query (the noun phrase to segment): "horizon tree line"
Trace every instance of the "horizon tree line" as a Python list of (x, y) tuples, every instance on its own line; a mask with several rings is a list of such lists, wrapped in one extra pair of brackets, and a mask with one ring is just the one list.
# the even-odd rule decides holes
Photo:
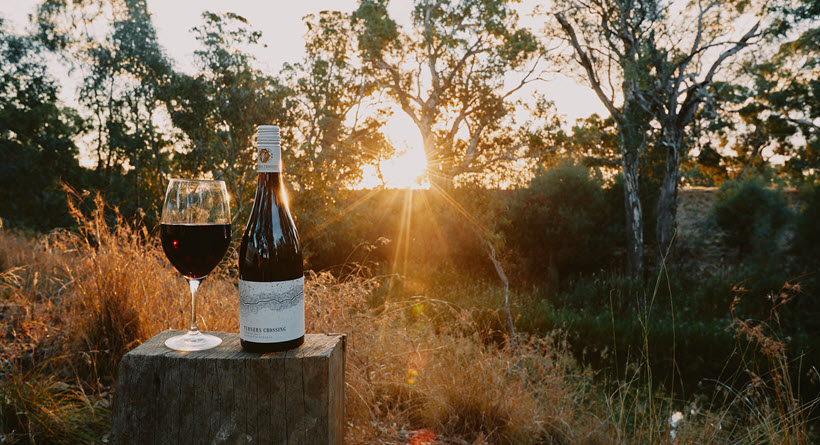
[[(396, 151), (382, 129), (394, 109), (408, 116), (420, 133), (432, 187), (446, 193), (466, 178), (503, 174), (523, 165), (549, 166), (568, 158), (593, 168), (617, 169), (624, 186), (629, 272), (637, 277), (644, 272), (645, 218), (655, 217), (655, 249), (666, 253), (674, 240), (677, 192), (682, 180), (718, 183), (730, 177), (774, 170), (764, 157), (769, 151), (786, 159), (780, 174), (796, 184), (815, 182), (818, 165), (820, 33), (816, 22), (820, 9), (817, 2), (753, 1), (684, 3), (658, 0), (561, 0), (550, 13), (540, 12), (544, 29), (525, 28), (513, 3), (500, 0), (416, 0), (408, 26), (400, 26), (387, 10), (388, 0), (361, 0), (354, 12), (324, 11), (306, 17), (306, 54), (299, 63), (286, 64), (277, 75), (260, 70), (249, 49), (260, 44), (261, 33), (239, 14), (203, 12), (201, 24), (191, 30), (200, 44), (195, 57), (199, 71), (191, 76), (176, 70), (158, 40), (145, 0), (100, 0), (81, 2), (43, 0), (38, 6), (31, 34), (16, 35), (0, 22), (0, 66), (5, 85), (0, 90), (0, 140), (8, 184), (0, 213), (6, 220), (36, 221), (37, 212), (13, 198), (26, 192), (28, 166), (55, 171), (31, 205), (59, 208), (59, 179), (82, 187), (105, 189), (132, 201), (121, 205), (134, 212), (155, 206), (170, 174), (210, 174), (227, 182), (240, 215), (248, 208), (254, 170), (251, 147), (257, 122), (281, 122), (290, 186), (318, 216), (361, 178), (363, 167), (388, 158)], [(558, 72), (574, 76), (592, 88), (611, 116), (579, 119), (571, 129), (546, 97), (530, 100), (522, 93)], [(48, 71), (49, 51), (82, 74), (77, 111), (58, 101), (59, 83)], [(77, 141), (83, 141), (96, 159), (91, 173), (79, 168)]]

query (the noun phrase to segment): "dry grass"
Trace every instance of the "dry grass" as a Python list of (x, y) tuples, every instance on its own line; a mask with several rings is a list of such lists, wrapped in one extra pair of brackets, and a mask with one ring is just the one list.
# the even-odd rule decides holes
[[(684, 418), (672, 428), (669, 422), (675, 403), (666, 395), (651, 392), (644, 370), (637, 366), (631, 379), (611, 385), (595, 385), (591, 373), (580, 370), (567, 353), (560, 337), (522, 339), (517, 350), (493, 340), (504, 334), (486, 331), (496, 324), (475, 321), (487, 317), (487, 309), (462, 308), (425, 296), (373, 305), (370, 301), (381, 280), (354, 273), (341, 280), (327, 273), (309, 274), (306, 289), (307, 332), (345, 332), (348, 336), (346, 388), (347, 443), (548, 444), (670, 443), (674, 431), (677, 443), (807, 443), (805, 428), (809, 406), (799, 404), (782, 380), (783, 370), (759, 376), (763, 384), (753, 388), (759, 398), (767, 387), (768, 408), (751, 410), (745, 402), (752, 393), (725, 391), (728, 398), (717, 403), (691, 402)], [(81, 228), (75, 232), (59, 232), (35, 239), (0, 229), (0, 317), (2, 380), (0, 415), (3, 438), (57, 442), (95, 442), (105, 437), (106, 407), (119, 359), (129, 349), (165, 329), (183, 327), (189, 310), (187, 285), (167, 262), (154, 236), (125, 222), (96, 198), (87, 216), (71, 206)], [(201, 328), (237, 332), (235, 272), (223, 266), (207, 279), (200, 293)], [(765, 333), (753, 326), (738, 326), (739, 335), (761, 335), (759, 344), (775, 352)], [(786, 366), (785, 357), (775, 354), (775, 366)]]
[(25, 372), (12, 367), (4, 370), (0, 395), (3, 399), (0, 403), (0, 443), (8, 442), (80, 443), (99, 442), (107, 425), (108, 414), (107, 403), (99, 398), (92, 398), (68, 384), (61, 382), (53, 375), (47, 375), (41, 368)]

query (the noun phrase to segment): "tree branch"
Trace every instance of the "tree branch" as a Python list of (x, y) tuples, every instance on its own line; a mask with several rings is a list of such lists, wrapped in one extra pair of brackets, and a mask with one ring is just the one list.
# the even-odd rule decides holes
[(606, 96), (601, 87), (600, 83), (595, 74), (593, 64), (586, 53), (581, 46), (578, 40), (575, 32), (571, 25), (561, 13), (556, 13), (555, 16), (563, 30), (569, 39), (581, 64), (584, 68), (587, 74), (588, 80), (596, 94), (613, 117), (619, 118), (620, 112), (615, 106), (610, 98)]

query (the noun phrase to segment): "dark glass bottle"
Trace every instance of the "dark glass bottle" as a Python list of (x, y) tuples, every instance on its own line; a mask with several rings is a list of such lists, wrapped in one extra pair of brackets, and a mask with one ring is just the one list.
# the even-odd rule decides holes
[(239, 249), (240, 341), (243, 349), (252, 352), (266, 352), (283, 351), (297, 347), (304, 342), (304, 284), (302, 254), (297, 232), (289, 210), (280, 169), (280, 152), (278, 126), (259, 126), (257, 130), (258, 160), (258, 184), (253, 207)]

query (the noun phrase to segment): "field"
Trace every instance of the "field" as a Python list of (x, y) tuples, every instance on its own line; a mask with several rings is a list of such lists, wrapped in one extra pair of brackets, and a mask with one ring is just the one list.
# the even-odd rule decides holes
[(157, 230), (173, 178), (214, 179), (229, 198), (199, 213), (232, 227), (229, 252), (198, 293), (200, 330), (237, 332), (238, 243), (253, 206), (258, 179), (281, 181), (302, 244), (308, 332), (346, 332), (346, 442), (353, 444), (820, 444), (820, 106), (820, 2), (783, 0), (758, 2), (526, 0), (335, 0), (320, 7), (314, 2), (199, 2), (195, 5), (157, 0), (19, 0), (0, 9), (0, 443), (108, 443), (120, 361), (128, 351), (165, 330), (184, 328), (190, 313), (188, 287), (163, 254)]
[[(591, 366), (572, 339), (581, 325), (518, 334), (513, 342), (503, 326), (501, 309), (502, 289), (490, 281), (464, 285), (454, 273), (429, 283), (408, 275), (382, 274), (363, 263), (346, 267), (347, 274), (309, 273), (306, 291), (308, 332), (346, 332), (349, 337), (346, 377), (347, 443), (441, 443), (450, 444), (511, 443), (622, 444), (643, 443), (734, 443), (799, 444), (813, 441), (812, 410), (817, 400), (801, 400), (790, 379), (797, 364), (786, 353), (786, 345), (762, 324), (733, 317), (723, 327), (735, 341), (743, 370), (725, 369), (724, 380), (682, 394), (656, 370), (652, 311), (634, 312), (643, 328), (641, 347), (626, 352), (604, 348), (596, 350), (598, 366)], [(3, 334), (0, 409), (3, 442), (44, 443), (104, 442), (107, 438), (117, 362), (124, 353), (162, 330), (182, 327), (188, 310), (185, 283), (166, 261), (157, 240), (144, 229), (130, 225), (97, 199), (88, 217), (75, 209), (80, 228), (36, 237), (5, 230), (0, 231), (0, 328)], [(201, 329), (237, 331), (235, 261), (225, 261), (201, 289)], [(535, 297), (514, 292), (513, 311), (520, 327), (534, 326), (531, 313), (538, 307)], [(628, 362), (614, 373), (599, 365), (625, 354)], [(615, 333), (614, 308), (602, 316)], [(777, 303), (784, 306), (794, 291), (786, 288)]]

